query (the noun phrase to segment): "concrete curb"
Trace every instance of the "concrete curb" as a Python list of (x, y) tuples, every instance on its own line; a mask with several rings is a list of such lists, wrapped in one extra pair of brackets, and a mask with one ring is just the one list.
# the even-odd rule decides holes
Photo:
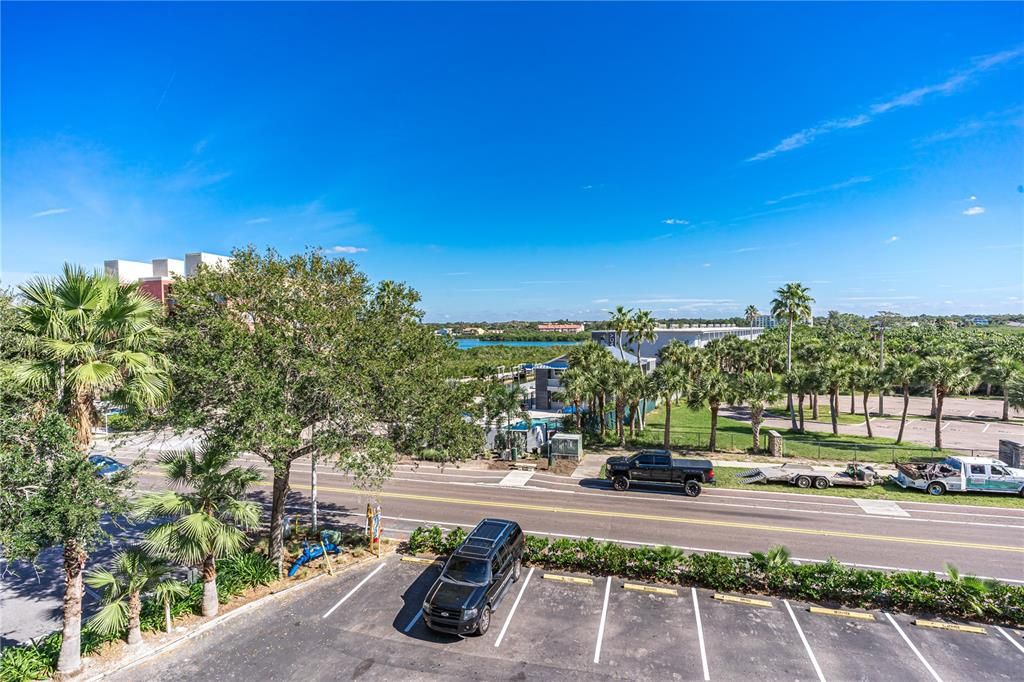
[[(84, 678), (83, 682), (93, 682), (105, 679), (115, 674), (129, 670), (159, 655), (170, 652), (181, 645), (234, 618), (273, 601), (280, 597), (292, 594), (320, 581), (325, 577), (335, 577), (325, 573), (321, 573), (316, 576), (267, 595), (224, 614), (217, 616), (193, 630), (154, 649), (148, 650), (112, 668), (90, 677)], [(336, 576), (368, 563), (386, 559), (388, 555), (381, 557), (370, 556), (356, 561), (344, 567), (344, 569), (335, 573)]]

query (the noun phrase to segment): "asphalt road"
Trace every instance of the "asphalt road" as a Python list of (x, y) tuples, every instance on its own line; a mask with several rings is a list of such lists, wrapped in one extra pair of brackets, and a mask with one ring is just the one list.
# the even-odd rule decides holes
[(903, 614), (856, 611), (860, 615), (811, 613), (808, 603), (765, 598), (755, 605), (716, 599), (710, 591), (680, 587), (657, 593), (629, 588), (649, 586), (606, 577), (580, 576), (582, 583), (557, 582), (541, 569), (527, 570), (496, 605), (489, 633), (462, 639), (433, 632), (424, 625), (419, 607), (440, 568), (403, 562), (392, 556), (329, 578), (222, 625), (172, 651), (114, 675), (114, 680), (259, 680), (358, 679), (362, 680), (625, 679), (664, 680), (866, 680), (899, 679), (911, 682), (944, 682), (1018, 679), (1024, 664), (1024, 639), (1016, 629), (986, 625), (981, 633), (928, 629)]

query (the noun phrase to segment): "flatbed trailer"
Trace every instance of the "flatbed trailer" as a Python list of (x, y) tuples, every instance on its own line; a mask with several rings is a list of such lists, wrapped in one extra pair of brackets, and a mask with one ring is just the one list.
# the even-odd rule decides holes
[(739, 474), (740, 481), (747, 484), (775, 482), (787, 483), (803, 489), (812, 488), (822, 490), (833, 486), (846, 487), (869, 487), (874, 484), (877, 474), (872, 467), (856, 463), (849, 463), (845, 471), (839, 472), (829, 472), (819, 471), (810, 466), (801, 464), (785, 464), (778, 466), (769, 466), (750, 469)]

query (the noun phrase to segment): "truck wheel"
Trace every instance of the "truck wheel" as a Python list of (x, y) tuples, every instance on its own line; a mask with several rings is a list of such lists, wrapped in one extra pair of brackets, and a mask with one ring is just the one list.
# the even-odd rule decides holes
[(479, 616), (477, 632), (480, 636), (484, 635), (488, 631), (491, 619), (491, 610), (489, 606), (484, 606)]
[(628, 489), (629, 485), (629, 480), (624, 476), (619, 475), (614, 477), (613, 482), (613, 489), (620, 491), (624, 491)]
[(521, 575), (521, 559), (517, 558), (514, 563), (513, 570), (513, 579), (516, 583), (520, 579)]
[(931, 495), (935, 496), (939, 496), (943, 495), (946, 491), (945, 487), (942, 483), (936, 482), (931, 482), (927, 487), (927, 492)]
[(1022, 498), (1024, 498), (1024, 487), (1022, 487), (1019, 492), (1019, 496)]
[(797, 478), (795, 482), (797, 487), (804, 489), (810, 488), (812, 483), (811, 479), (807, 476), (802, 475)]
[(684, 493), (688, 496), (694, 497), (698, 497), (702, 491), (702, 486), (698, 481), (692, 480), (688, 481), (684, 484)]
[(829, 482), (827, 478), (821, 477), (816, 477), (813, 482), (815, 489), (821, 490), (825, 489), (829, 487)]

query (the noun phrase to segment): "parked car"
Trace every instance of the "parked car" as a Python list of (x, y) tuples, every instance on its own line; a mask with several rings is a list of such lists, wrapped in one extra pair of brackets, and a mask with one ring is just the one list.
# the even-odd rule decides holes
[(127, 467), (121, 464), (109, 456), (99, 455), (92, 455), (88, 457), (88, 461), (96, 467), (96, 475), (105, 479), (109, 479), (128, 471)]
[(464, 541), (449, 557), (438, 579), (429, 590), (423, 603), (423, 618), (428, 627), (437, 631), (462, 636), (475, 633), (483, 636), (489, 629), (492, 613), (511, 585), (520, 579), (525, 541), (523, 533), (517, 522), (499, 519), (483, 519), (468, 535)]
[(912, 488), (926, 491), (932, 495), (941, 495), (947, 492), (990, 492), (1014, 494), (1024, 497), (1024, 469), (1011, 468), (997, 459), (974, 457), (948, 457), (940, 462), (913, 462), (897, 464), (897, 475), (890, 478), (903, 488)]
[(708, 460), (673, 458), (668, 450), (643, 450), (629, 457), (610, 457), (605, 465), (606, 478), (610, 480), (615, 490), (623, 491), (628, 489), (632, 483), (680, 484), (686, 495), (696, 497), (701, 493), (703, 484), (714, 484), (713, 464)]

